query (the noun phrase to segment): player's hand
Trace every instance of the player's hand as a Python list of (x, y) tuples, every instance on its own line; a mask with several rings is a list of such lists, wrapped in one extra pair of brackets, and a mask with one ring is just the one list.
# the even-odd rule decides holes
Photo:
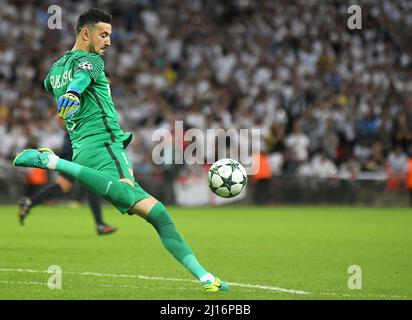
[(57, 104), (59, 116), (64, 120), (68, 119), (68, 121), (72, 119), (74, 114), (78, 111), (80, 104), (80, 96), (77, 92), (71, 91), (67, 92), (67, 93), (60, 97)]

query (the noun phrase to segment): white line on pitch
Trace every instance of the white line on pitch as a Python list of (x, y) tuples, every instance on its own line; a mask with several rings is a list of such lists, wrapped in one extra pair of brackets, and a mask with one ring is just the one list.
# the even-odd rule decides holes
[(5, 284), (16, 284), (33, 285), (45, 286), (48, 284), (44, 282), (28, 281), (14, 281), (4, 280), (0, 280), (0, 283)]
[[(140, 286), (125, 284), (116, 284), (110, 283), (112, 284), (93, 284), (95, 285), (89, 284), (88, 287), (98, 288), (102, 287), (115, 288), (137, 289), (152, 290), (170, 290), (177, 291), (175, 290), (186, 291), (199, 291), (200, 289), (184, 287), (166, 286), (157, 287), (149, 286)], [(47, 285), (45, 282), (27, 281), (0, 280), (0, 284), (13, 285), (32, 285), (41, 286), (45, 287)], [(249, 292), (256, 293), (256, 290), (245, 290), (245, 292)]]
[(355, 297), (368, 297), (392, 299), (402, 299), (400, 298), (406, 299), (410, 297), (406, 296), (398, 295), (393, 295), (375, 294), (371, 294), (365, 293), (357, 295), (353, 295), (341, 293), (326, 292), (322, 292), (319, 294), (329, 296), (335, 296), (350, 297), (348, 298)]
[[(129, 278), (145, 280), (152, 280), (182, 282), (187, 282), (198, 283), (198, 281), (196, 280), (174, 278), (156, 277), (140, 275), (114, 274), (107, 274), (92, 272), (67, 272), (66, 270), (65, 274), (87, 276), (105, 277), (118, 278)], [(228, 282), (229, 285), (238, 287), (258, 289), (267, 291), (288, 293), (292, 294), (302, 295), (317, 294), (313, 292), (309, 292), (298, 290), (287, 289), (276, 287), (262, 285), (246, 284), (232, 282)], [(390, 299), (409, 298), (409, 296), (395, 295), (373, 294), (353, 294), (326, 292), (321, 292), (320, 295), (331, 296), (339, 296), (351, 298), (370, 297), (386, 298)], [(23, 269), (0, 268), (0, 272), (12, 272), (35, 273), (49, 273), (45, 270)], [(21, 283), (22, 284), (30, 284), (29, 282)]]
[[(130, 278), (146, 280), (172, 281), (179, 282), (191, 282), (198, 283), (198, 280), (181, 279), (175, 278), (155, 277), (140, 275), (111, 274), (107, 274), (92, 272), (67, 272), (66, 270), (65, 274), (87, 276), (105, 277), (120, 278)], [(292, 294), (306, 295), (311, 293), (299, 290), (294, 290), (262, 285), (245, 284), (232, 282), (228, 282), (229, 285), (234, 286), (247, 288), (251, 288), (269, 291), (280, 292)], [(47, 273), (46, 270), (20, 269), (4, 268), (0, 268), (0, 272), (13, 272), (36, 273)]]

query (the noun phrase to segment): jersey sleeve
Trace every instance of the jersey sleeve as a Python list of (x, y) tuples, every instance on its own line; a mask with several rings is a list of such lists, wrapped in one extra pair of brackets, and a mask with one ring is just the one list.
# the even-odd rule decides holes
[(52, 93), (53, 89), (50, 82), (50, 72), (49, 72), (46, 77), (43, 83), (44, 85), (45, 90), (50, 93)]
[(95, 54), (91, 55), (88, 55), (81, 58), (77, 61), (77, 66), (75, 66), (75, 74), (80, 72), (84, 72), (88, 74), (93, 81), (94, 82), (95, 82), (101, 73), (104, 72), (104, 63), (101, 57)]
[(85, 72), (79, 72), (75, 74), (74, 78), (70, 83), (68, 87), (68, 91), (73, 90), (79, 93), (82, 93), (88, 87), (92, 80), (89, 74)]

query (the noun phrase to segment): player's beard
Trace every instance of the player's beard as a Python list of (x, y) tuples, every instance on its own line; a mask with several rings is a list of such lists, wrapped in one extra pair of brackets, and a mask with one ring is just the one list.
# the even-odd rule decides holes
[(95, 46), (92, 40), (91, 40), (89, 44), (89, 48), (88, 48), (90, 53), (93, 53), (99, 55), (98, 51), (95, 50)]

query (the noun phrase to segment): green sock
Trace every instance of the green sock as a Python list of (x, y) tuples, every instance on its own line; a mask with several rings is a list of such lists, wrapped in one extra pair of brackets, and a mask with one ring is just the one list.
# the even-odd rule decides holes
[(135, 203), (135, 195), (134, 188), (130, 185), (126, 183), (120, 182), (109, 175), (100, 172), (94, 169), (90, 168), (59, 158), (56, 165), (56, 171), (66, 174), (80, 182), (80, 184), (96, 194), (100, 197), (106, 199), (116, 206), (127, 207), (132, 207)]
[(208, 273), (199, 263), (188, 246), (178, 232), (167, 210), (161, 202), (158, 202), (152, 209), (147, 217), (147, 221), (154, 226), (165, 248), (189, 271), (197, 278), (200, 280), (200, 278)]

